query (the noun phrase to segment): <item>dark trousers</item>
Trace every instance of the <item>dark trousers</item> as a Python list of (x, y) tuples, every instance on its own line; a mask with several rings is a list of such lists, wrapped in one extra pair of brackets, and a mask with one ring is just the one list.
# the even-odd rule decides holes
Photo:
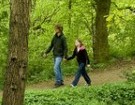
[(85, 63), (81, 63), (80, 62), (79, 67), (75, 76), (75, 78), (73, 82), (72, 83), (75, 87), (78, 83), (80, 79), (81, 75), (82, 75), (87, 84), (91, 84), (91, 80), (86, 71), (85, 66), (86, 66)]

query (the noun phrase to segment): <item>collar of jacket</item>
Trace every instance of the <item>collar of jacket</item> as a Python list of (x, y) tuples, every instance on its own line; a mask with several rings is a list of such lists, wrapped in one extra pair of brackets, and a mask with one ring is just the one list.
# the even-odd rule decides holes
[(62, 32), (60, 35), (60, 36), (57, 35), (57, 33), (54, 35), (57, 37), (60, 37), (64, 35)]

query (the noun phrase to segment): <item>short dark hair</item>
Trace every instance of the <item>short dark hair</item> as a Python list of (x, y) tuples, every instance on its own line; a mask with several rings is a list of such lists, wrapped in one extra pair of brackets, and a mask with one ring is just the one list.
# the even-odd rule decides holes
[(60, 30), (62, 33), (63, 29), (63, 26), (61, 24), (57, 24), (56, 23), (55, 28)]

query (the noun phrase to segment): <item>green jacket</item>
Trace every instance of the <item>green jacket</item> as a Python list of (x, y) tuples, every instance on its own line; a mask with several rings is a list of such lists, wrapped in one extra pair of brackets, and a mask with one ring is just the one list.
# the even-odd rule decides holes
[(57, 36), (57, 34), (55, 34), (48, 49), (47, 49), (45, 53), (48, 54), (53, 48), (53, 54), (56, 58), (58, 56), (63, 57), (63, 55), (66, 59), (67, 57), (67, 53), (68, 51), (66, 39), (64, 35), (63, 36), (63, 32), (60, 36)]

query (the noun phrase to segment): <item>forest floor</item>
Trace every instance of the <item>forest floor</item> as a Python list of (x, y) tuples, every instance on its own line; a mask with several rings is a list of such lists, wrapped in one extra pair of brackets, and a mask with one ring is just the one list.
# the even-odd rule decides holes
[[(94, 69), (89, 73), (89, 77), (90, 76), (92, 81), (92, 85), (100, 85), (108, 83), (112, 83), (121, 82), (125, 81), (126, 79), (124, 75), (124, 73), (130, 70), (131, 70), (135, 69), (135, 61), (120, 61), (115, 63), (111, 65), (110, 65), (107, 67), (103, 69)], [(27, 89), (50, 89), (54, 88), (54, 81), (50, 80), (50, 81), (43, 82), (27, 86)], [(71, 83), (74, 78), (74, 76), (67, 76), (69, 77), (65, 77), (64, 80), (65, 85), (63, 86), (70, 86)], [(79, 82), (79, 86), (84, 86), (85, 84), (84, 80), (81, 76), (81, 78)]]
[[(124, 61), (120, 62), (117, 62), (103, 69), (94, 69), (89, 73), (89, 77), (90, 76), (92, 81), (92, 85), (95, 86), (109, 83), (113, 83), (126, 81), (126, 78), (124, 77), (124, 73), (130, 70), (131, 70), (135, 69), (135, 61)], [(54, 82), (53, 80), (49, 80), (49, 81), (39, 83), (30, 85), (27, 86), (27, 90), (38, 90), (49, 89), (53, 89), (54, 87)], [(70, 84), (74, 78), (74, 76), (69, 76), (65, 77), (64, 81), (65, 85), (62, 87), (66, 86), (70, 86)], [(81, 78), (79, 84), (79, 86), (84, 86), (85, 84), (84, 80), (82, 79), (84, 78)], [(2, 92), (0, 92), (0, 97), (2, 94)]]

